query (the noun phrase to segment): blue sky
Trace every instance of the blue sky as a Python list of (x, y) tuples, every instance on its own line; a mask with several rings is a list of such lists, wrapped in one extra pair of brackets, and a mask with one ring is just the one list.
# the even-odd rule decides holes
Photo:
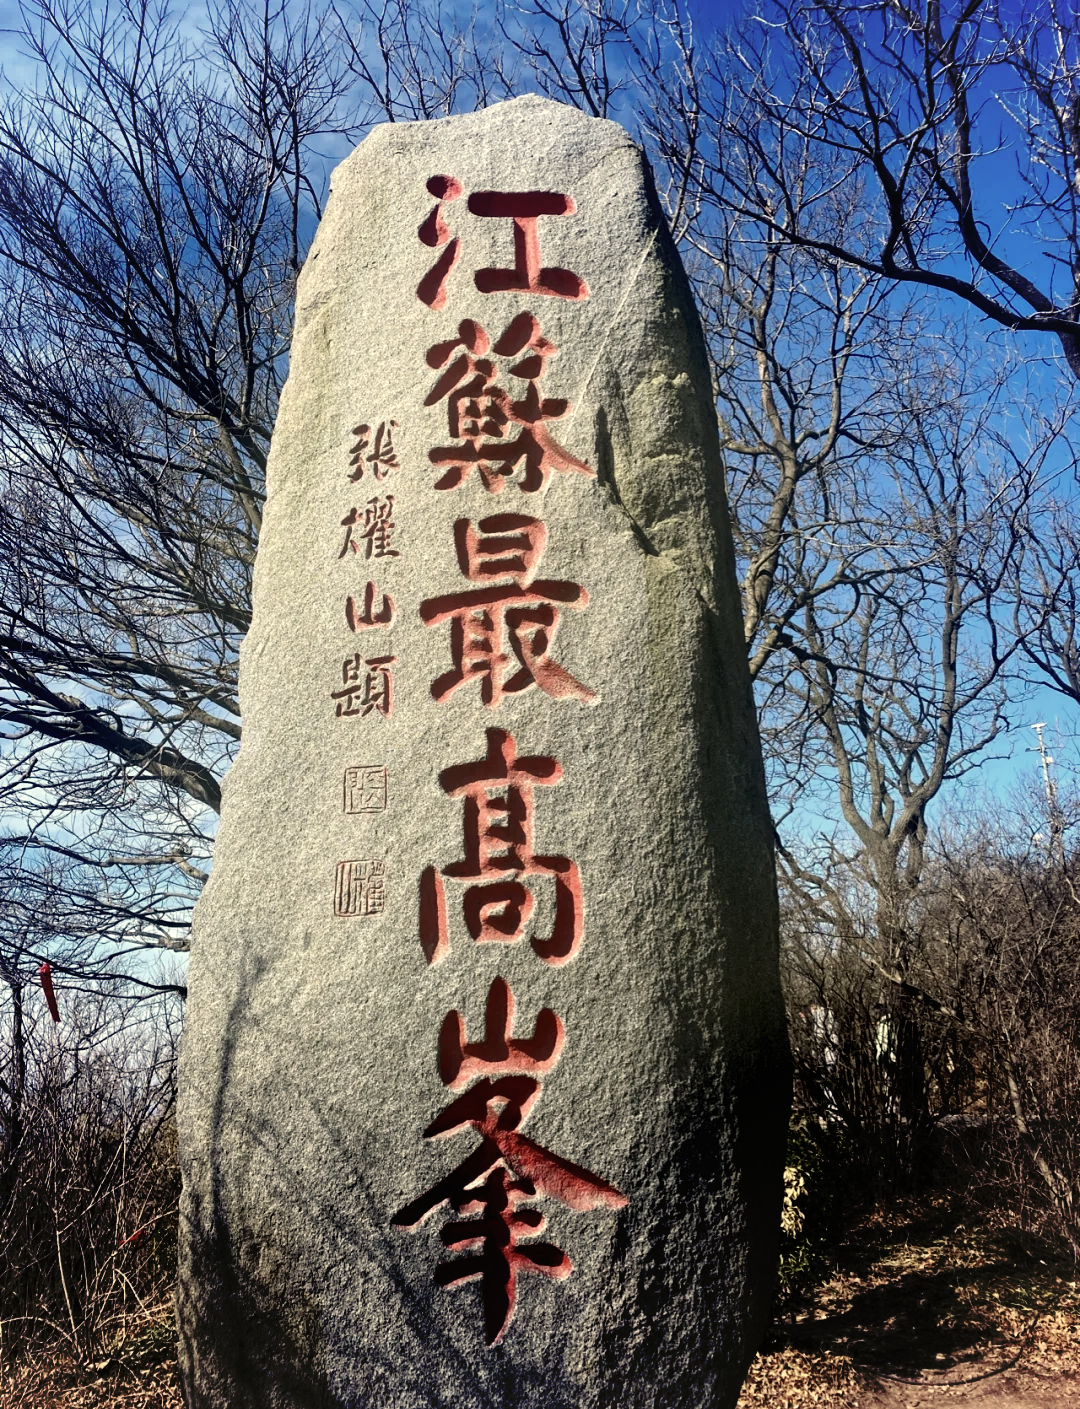
[[(1072, 757), (1074, 750), (1070, 740), (1077, 723), (1076, 711), (1068, 702), (1046, 689), (1033, 690), (1031, 700), (1016, 704), (1016, 725), (993, 751), (1006, 757), (988, 761), (981, 776), (984, 785), (1005, 791), (1021, 778), (1037, 770), (1037, 758), (1029, 752), (1034, 740), (1029, 725), (1039, 719), (1057, 722), (1060, 737), (1053, 745), (1054, 755), (1064, 760)], [(8, 82), (15, 86), (32, 82), (33, 67), (20, 56), (11, 31), (20, 23), (18, 8), (11, 0), (0, 0), (0, 31), (5, 32), (0, 47), (3, 69)], [(685, 0), (697, 28), (699, 40), (704, 41), (745, 8), (731, 0)], [(997, 187), (1006, 190), (1013, 180), (1012, 158), (1006, 156), (988, 159), (991, 198), (998, 194)], [(1053, 350), (1047, 342), (1032, 335), (1025, 340), (1035, 357), (1044, 357)], [(189, 9), (187, 25), (193, 32), (198, 26), (198, 17), (205, 14), (203, 6)], [(971, 324), (976, 336), (986, 336), (990, 329), (973, 318)], [(1029, 244), (1022, 252), (1039, 261), (1041, 255)], [(1005, 335), (994, 332), (991, 341), (1002, 341)]]

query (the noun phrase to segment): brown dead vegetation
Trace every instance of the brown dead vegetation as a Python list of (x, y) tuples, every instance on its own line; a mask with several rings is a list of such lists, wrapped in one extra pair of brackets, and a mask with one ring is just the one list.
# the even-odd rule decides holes
[(1008, 1215), (974, 1214), (969, 1202), (939, 1195), (916, 1200), (902, 1200), (867, 1214), (834, 1251), (832, 1271), (782, 1310), (750, 1371), (738, 1409), (866, 1409), (978, 1400), (982, 1405), (1022, 1408), (1080, 1404), (1080, 1292), (1073, 1263), (1056, 1244), (1017, 1227)]
[[(748, 1377), (738, 1409), (903, 1409), (976, 1401), (986, 1409), (1043, 1409), (1080, 1404), (1080, 1286), (1071, 1263), (1050, 1241), (1019, 1228), (1005, 1214), (976, 1216), (958, 1199), (937, 1195), (901, 1201), (869, 1212), (832, 1252), (832, 1268), (811, 1288), (793, 1296), (781, 1307)], [(0, 1409), (181, 1409), (171, 1302), (161, 1300), (128, 1326), (124, 1339), (99, 1358), (79, 1362), (63, 1346), (41, 1349), (0, 1371)]]

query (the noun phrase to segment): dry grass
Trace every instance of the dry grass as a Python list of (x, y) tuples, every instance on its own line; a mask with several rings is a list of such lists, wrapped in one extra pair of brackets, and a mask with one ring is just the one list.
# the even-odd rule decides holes
[(110, 1355), (99, 1360), (80, 1362), (61, 1344), (47, 1352), (39, 1350), (20, 1359), (14, 1367), (0, 1365), (0, 1409), (182, 1409), (177, 1370), (175, 1328), (170, 1300), (156, 1305), (129, 1328), (124, 1341), (114, 1346)]

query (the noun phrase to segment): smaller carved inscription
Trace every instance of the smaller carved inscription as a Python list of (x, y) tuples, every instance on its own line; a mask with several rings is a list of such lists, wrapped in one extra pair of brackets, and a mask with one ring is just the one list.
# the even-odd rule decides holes
[(347, 814), (372, 813), (386, 811), (388, 798), (388, 771), (385, 765), (364, 765), (345, 769), (343, 796), (344, 800), (343, 811)]
[(381, 914), (385, 907), (385, 864), (382, 860), (356, 859), (339, 862), (336, 869), (334, 903), (334, 912), (337, 917), (344, 918)]
[(357, 652), (342, 663), (343, 688), (330, 694), (336, 702), (336, 718), (365, 717), (375, 711), (389, 718), (393, 710), (393, 678), (390, 668), (396, 661), (396, 657), (390, 655), (365, 659)]
[(395, 611), (394, 599), (388, 594), (379, 593), (374, 582), (369, 580), (366, 585), (363, 603), (359, 604), (351, 594), (346, 601), (345, 613), (348, 626), (354, 632), (367, 628), (391, 625), (394, 619)]
[(370, 468), (375, 479), (381, 481), (392, 471), (400, 467), (393, 441), (393, 431), (398, 428), (398, 421), (381, 421), (376, 428), (364, 423), (353, 428), (353, 434), (357, 439), (350, 449), (350, 461), (351, 471), (348, 477), (351, 482), (358, 482), (363, 478), (366, 468)]
[(392, 516), (395, 496), (389, 494), (384, 497), (374, 496), (364, 507), (353, 507), (340, 523), (347, 530), (338, 557), (342, 558), (350, 551), (363, 555), (366, 559), (394, 557), (401, 556), (392, 546), (392, 538), (395, 525)]

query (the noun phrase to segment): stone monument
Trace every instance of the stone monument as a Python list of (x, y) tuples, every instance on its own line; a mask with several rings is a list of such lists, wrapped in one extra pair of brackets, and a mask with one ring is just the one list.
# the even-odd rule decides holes
[(299, 283), (291, 366), (274, 434), (251, 629), (241, 655), (244, 744), (228, 779), (213, 876), (198, 907), (182, 1068), (181, 1361), (189, 1409), (720, 1409), (731, 1406), (767, 1316), (776, 1246), (786, 1114), (787, 1050), (778, 984), (770, 828), (738, 606), (711, 387), (701, 329), (642, 154), (618, 125), (530, 96), (461, 118), (378, 127), (335, 173), (331, 199)]

